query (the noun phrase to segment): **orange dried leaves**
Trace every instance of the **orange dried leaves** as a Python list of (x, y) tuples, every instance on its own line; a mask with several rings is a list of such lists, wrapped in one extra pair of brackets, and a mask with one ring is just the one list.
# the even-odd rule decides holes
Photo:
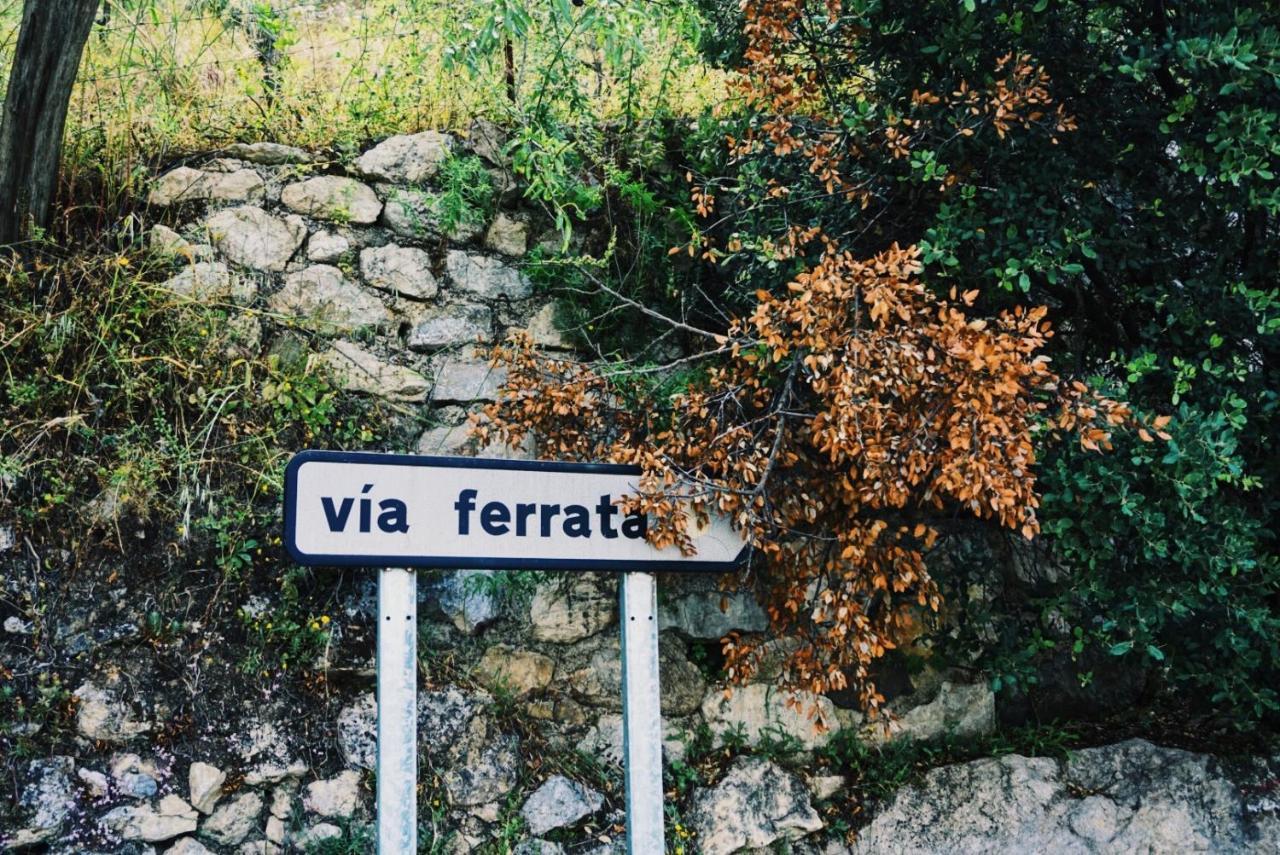
[[(611, 377), (580, 363), (542, 357), (521, 337), (495, 353), (508, 372), (508, 385), (476, 425), (482, 439), (518, 442), (531, 430), (540, 438), (543, 457), (638, 464), (645, 472), (632, 506), (651, 515), (654, 544), (690, 550), (689, 517), (723, 512), (750, 538), (775, 631), (802, 640), (784, 672), (791, 685), (819, 692), (840, 688), (850, 677), (871, 710), (881, 702), (869, 680), (870, 664), (941, 603), (924, 558), (939, 536), (936, 521), (960, 511), (1030, 535), (1037, 531), (1033, 438), (1042, 425), (1077, 431), (1088, 447), (1106, 448), (1112, 428), (1130, 421), (1128, 408), (1059, 381), (1040, 352), (1051, 333), (1042, 309), (1019, 309), (985, 320), (971, 318), (961, 305), (936, 297), (918, 282), (918, 252), (895, 247), (868, 260), (832, 254), (788, 284), (782, 297), (761, 290), (754, 312), (727, 328), (728, 355), (708, 369), (702, 381), (666, 401), (628, 401), (624, 376)], [(726, 665), (741, 680), (755, 672), (755, 650), (739, 638), (725, 642)]]

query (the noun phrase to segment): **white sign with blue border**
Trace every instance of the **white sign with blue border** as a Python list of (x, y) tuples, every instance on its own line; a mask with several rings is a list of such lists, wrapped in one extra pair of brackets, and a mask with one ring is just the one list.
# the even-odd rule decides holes
[(417, 851), (417, 588), (414, 568), (453, 568), (623, 571), (619, 590), (628, 852), (632, 855), (658, 855), (665, 851), (657, 603), (654, 571), (731, 572), (748, 551), (741, 535), (721, 516), (690, 532), (697, 552), (684, 556), (676, 549), (657, 550), (646, 539), (648, 520), (640, 514), (627, 514), (619, 502), (638, 493), (639, 469), (627, 466), (304, 450), (287, 466), (284, 515), (286, 548), (298, 564), (378, 567), (377, 740), (377, 848), (379, 855), (401, 855)]
[(646, 539), (647, 521), (643, 515), (625, 513), (619, 501), (636, 494), (639, 470), (628, 466), (317, 451), (304, 451), (294, 457), (286, 470), (285, 543), (294, 560), (305, 565), (436, 567), (512, 569), (729, 572), (736, 567), (745, 550), (743, 539), (724, 518), (713, 517), (709, 525), (691, 532), (698, 553), (684, 556), (675, 548), (655, 549)]

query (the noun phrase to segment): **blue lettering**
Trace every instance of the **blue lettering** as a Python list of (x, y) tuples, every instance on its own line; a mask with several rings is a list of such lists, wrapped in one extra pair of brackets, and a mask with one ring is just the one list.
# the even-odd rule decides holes
[(591, 537), (589, 510), (585, 507), (580, 505), (570, 505), (565, 508), (566, 518), (563, 524), (563, 531), (567, 537)]
[(458, 531), (459, 535), (469, 535), (469, 520), (470, 514), (475, 508), (475, 504), (478, 491), (474, 489), (467, 489), (460, 492), (458, 500), (454, 504), (454, 508), (459, 512)]
[(481, 525), (486, 533), (496, 536), (506, 534), (509, 530), (510, 513), (507, 507), (499, 502), (488, 502), (481, 511)]
[(354, 501), (351, 497), (343, 499), (340, 508), (335, 510), (333, 497), (322, 497), (321, 501), (328, 525), (331, 532), (344, 531)]
[(410, 529), (407, 520), (407, 507), (404, 501), (394, 499), (386, 499), (379, 503), (380, 512), (377, 523), (380, 530), (387, 533), (405, 533)]

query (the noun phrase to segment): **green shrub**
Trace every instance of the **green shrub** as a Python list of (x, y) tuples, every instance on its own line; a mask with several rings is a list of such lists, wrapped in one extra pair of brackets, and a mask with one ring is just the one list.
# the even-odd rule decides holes
[(442, 232), (449, 234), (460, 228), (482, 226), (492, 215), (496, 201), (493, 180), (480, 158), (469, 155), (451, 155), (441, 163), (437, 179), (442, 189), (436, 204), (436, 210)]

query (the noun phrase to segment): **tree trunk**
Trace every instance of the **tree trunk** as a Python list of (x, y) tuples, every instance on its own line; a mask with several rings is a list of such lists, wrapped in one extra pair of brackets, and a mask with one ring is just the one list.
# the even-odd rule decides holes
[(29, 238), (29, 226), (47, 227), (58, 175), (64, 125), (70, 99), (85, 42), (91, 29), (99, 0), (26, 0), (0, 123), (0, 247)]
[(513, 45), (510, 37), (504, 35), (503, 42), (505, 77), (506, 90), (508, 98), (511, 104), (515, 106), (517, 99), (516, 75)]

